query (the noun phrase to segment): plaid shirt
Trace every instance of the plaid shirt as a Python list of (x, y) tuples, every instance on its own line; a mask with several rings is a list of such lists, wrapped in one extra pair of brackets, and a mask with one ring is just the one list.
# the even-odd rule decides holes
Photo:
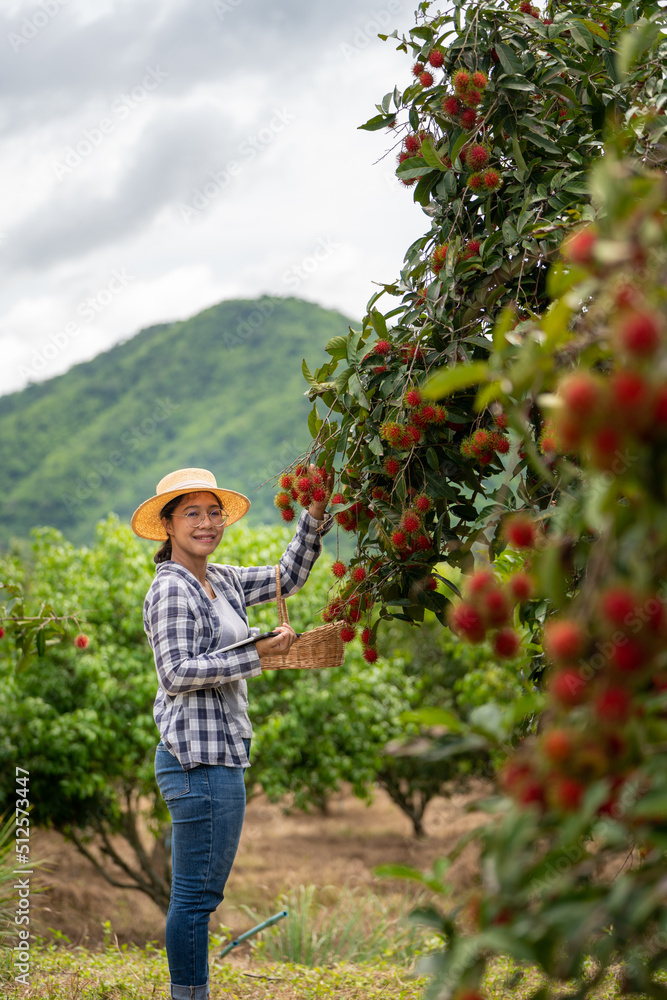
[[(154, 717), (164, 745), (175, 755), (186, 771), (199, 763), (243, 767), (250, 766), (242, 738), (227, 708), (221, 688), (226, 682), (243, 680), (261, 674), (260, 660), (254, 643), (222, 653), (229, 642), (220, 626), (221, 622), (203, 587), (191, 572), (179, 563), (168, 561), (158, 564), (155, 577), (145, 599), (143, 613), (144, 627), (154, 654), (159, 684), (154, 706)], [(248, 623), (246, 606), (265, 603), (276, 599), (275, 567), (238, 567), (209, 563), (206, 577), (217, 593), (223, 593), (242, 620)], [(281, 591), (285, 597), (296, 592), (303, 586), (321, 550), (321, 536), (331, 528), (332, 520), (318, 522), (304, 510), (299, 519), (294, 537), (280, 559)]]

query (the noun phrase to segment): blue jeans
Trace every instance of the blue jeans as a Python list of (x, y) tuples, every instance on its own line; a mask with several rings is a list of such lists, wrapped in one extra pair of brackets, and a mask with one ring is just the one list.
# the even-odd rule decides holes
[[(244, 819), (246, 799), (243, 768), (199, 764), (186, 772), (175, 757), (160, 743), (156, 749), (155, 770), (157, 783), (172, 819), (172, 878), (171, 895), (166, 924), (166, 946), (171, 982), (171, 1000), (206, 1000), (208, 993), (208, 928), (210, 916), (223, 899), (223, 891), (236, 855)], [(250, 740), (245, 740), (246, 749), (249, 753)]]

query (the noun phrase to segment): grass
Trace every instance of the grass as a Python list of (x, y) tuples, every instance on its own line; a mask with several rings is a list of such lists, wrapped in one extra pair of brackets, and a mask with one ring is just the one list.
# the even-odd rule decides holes
[[(41, 943), (31, 947), (30, 985), (24, 986), (13, 982), (11, 953), (5, 952), (0, 969), (0, 996), (20, 1000), (167, 1000), (169, 977), (165, 952), (150, 945), (143, 949), (129, 946), (111, 947), (95, 952), (83, 948)], [(309, 968), (291, 963), (272, 964), (214, 960), (219, 948), (211, 952), (211, 1000), (328, 1000), (334, 996), (338, 1000), (418, 1000), (423, 994), (424, 980), (411, 979), (406, 973), (386, 964), (371, 967), (341, 964), (327, 968)]]
[[(361, 964), (388, 961), (407, 969), (413, 966), (417, 957), (440, 944), (432, 932), (408, 923), (407, 916), (418, 900), (404, 898), (394, 904), (368, 891), (345, 887), (341, 890), (332, 890), (333, 904), (327, 905), (327, 890), (318, 890), (313, 884), (296, 888), (279, 899), (277, 909), (287, 909), (289, 916), (263, 932), (254, 945), (255, 954), (276, 962), (289, 962), (311, 967), (331, 966), (341, 962)], [(254, 924), (267, 917), (245, 908)]]

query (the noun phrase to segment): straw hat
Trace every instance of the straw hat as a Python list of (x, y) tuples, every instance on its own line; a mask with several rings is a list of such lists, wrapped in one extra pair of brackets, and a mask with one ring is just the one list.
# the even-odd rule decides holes
[(229, 516), (226, 524), (229, 525), (244, 516), (250, 506), (250, 500), (239, 492), (218, 488), (214, 475), (208, 470), (196, 468), (187, 468), (170, 473), (157, 484), (155, 497), (151, 497), (139, 506), (132, 516), (131, 523), (132, 530), (140, 537), (158, 541), (166, 541), (168, 536), (160, 519), (160, 512), (168, 501), (182, 494), (205, 491), (213, 493), (219, 500), (225, 511)]

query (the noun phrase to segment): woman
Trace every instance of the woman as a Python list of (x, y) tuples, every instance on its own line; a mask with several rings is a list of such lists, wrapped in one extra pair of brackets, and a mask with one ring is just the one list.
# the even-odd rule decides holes
[[(226, 526), (244, 516), (251, 503), (236, 491), (218, 488), (213, 474), (203, 469), (182, 469), (167, 475), (157, 486), (156, 495), (143, 503), (132, 516), (132, 528), (138, 536), (165, 542), (154, 558), (158, 569), (144, 602), (144, 627), (155, 656), (159, 685), (153, 712), (161, 737), (156, 753), (156, 779), (172, 819), (172, 890), (166, 925), (166, 943), (173, 1000), (205, 1000), (208, 993), (208, 927), (210, 916), (222, 900), (224, 887), (236, 854), (245, 812), (244, 768), (248, 767), (252, 731), (247, 709), (247, 678), (259, 675), (272, 656), (286, 654), (296, 637), (289, 624), (276, 627), (275, 636), (244, 644), (251, 633), (245, 607), (276, 600), (275, 567), (243, 568), (207, 563), (219, 544)], [(279, 562), (282, 594), (296, 593), (305, 582), (321, 550), (321, 537), (332, 524), (324, 522), (326, 502), (311, 504), (298, 520), (295, 535)]]

